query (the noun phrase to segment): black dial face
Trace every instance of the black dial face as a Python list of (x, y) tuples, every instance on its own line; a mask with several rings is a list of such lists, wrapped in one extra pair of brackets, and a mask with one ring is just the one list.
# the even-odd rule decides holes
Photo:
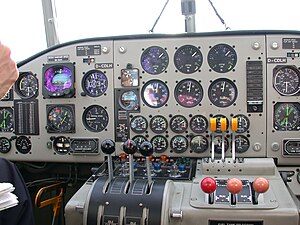
[(31, 142), (29, 138), (25, 136), (21, 136), (17, 137), (17, 138), (15, 142), (15, 146), (18, 152), (22, 153), (23, 154), (28, 154), (26, 153), (30, 152), (32, 146)]
[(206, 137), (205, 139), (205, 137), (201, 135), (196, 135), (198, 136), (194, 136), (191, 140), (190, 143), (190, 147), (193, 152), (197, 153), (201, 153), (205, 152), (208, 148), (209, 147), (209, 143), (207, 139)]
[(26, 99), (28, 99), (37, 96), (38, 92), (38, 80), (36, 76), (31, 73), (24, 73), (22, 74), (21, 74), (16, 82), (15, 87), (16, 92), (21, 98)]
[(96, 97), (100, 96), (106, 92), (108, 85), (108, 80), (106, 76), (103, 72), (97, 70), (94, 70), (87, 72), (84, 76), (82, 80), (82, 87), (84, 91), (85, 94), (92, 97)]
[(92, 105), (85, 109), (85, 110), (82, 117), (85, 128), (93, 132), (100, 132), (104, 130), (107, 126), (109, 121), (109, 117), (107, 112), (102, 106), (96, 105)]
[(296, 131), (300, 130), (300, 126), (299, 122), (300, 122), (299, 116), (299, 112), (300, 106), (298, 103), (277, 103), (274, 107), (274, 129), (280, 131)]
[(143, 86), (142, 91), (142, 98), (145, 104), (150, 107), (154, 108), (158, 108), (161, 107), (167, 103), (169, 96), (169, 90), (166, 84), (163, 82), (159, 80), (150, 80)]
[(74, 76), (73, 69), (69, 68), (71, 67), (75, 67), (72, 65), (68, 66), (62, 65), (55, 65), (51, 66), (46, 66), (50, 68), (45, 69), (44, 74), (43, 81), (44, 85), (43, 89), (43, 93), (45, 97), (69, 97), (73, 96), (75, 92), (74, 87)]
[(221, 108), (227, 107), (233, 104), (235, 101), (237, 97), (238, 91), (236, 85), (230, 80), (223, 78), (221, 78), (214, 81), (213, 81), (209, 87), (208, 93), (210, 101), (216, 106), (219, 107), (223, 107)]
[(237, 135), (235, 138), (235, 149), (237, 153), (243, 153), (247, 151), (249, 149), (250, 145), (249, 139), (243, 135)]
[(74, 110), (73, 106), (63, 105), (58, 105), (54, 106), (50, 106), (48, 109), (47, 122), (47, 127), (48, 127), (47, 131), (50, 133), (60, 133), (62, 132), (71, 133), (75, 132), (75, 121)]
[(8, 138), (4, 137), (0, 137), (0, 153), (8, 153), (11, 149), (11, 142)]
[(131, 111), (135, 111), (139, 109), (140, 103), (139, 105), (139, 100), (138, 96), (136, 92), (132, 90), (128, 90), (128, 91), (123, 92), (120, 96), (119, 102), (121, 107), (125, 110)]
[(174, 55), (174, 63), (177, 69), (181, 72), (186, 74), (190, 74), (195, 72), (199, 70), (202, 64), (203, 60), (202, 54), (200, 50), (196, 47), (191, 45), (185, 45), (176, 50), (175, 54)]
[(201, 133), (205, 132), (208, 128), (208, 123), (207, 119), (204, 116), (200, 115), (196, 115), (192, 117), (190, 121), (190, 126), (191, 130), (195, 133)]
[(152, 141), (150, 141), (153, 147), (154, 152), (158, 153), (162, 153), (166, 151), (168, 147), (168, 143), (167, 139), (163, 136), (159, 135), (155, 136), (150, 140)]
[(188, 123), (187, 119), (184, 116), (180, 115), (176, 115), (172, 117), (170, 121), (170, 128), (173, 132), (178, 133), (182, 133), (186, 131), (188, 127)]
[(238, 133), (242, 133), (246, 132), (249, 128), (250, 126), (250, 122), (247, 116), (240, 114), (238, 115), (236, 115), (232, 118), (237, 118), (237, 128), (236, 132)]
[(155, 75), (159, 74), (165, 71), (169, 63), (169, 57), (166, 51), (162, 48), (158, 46), (154, 46), (147, 48), (142, 54), (141, 59), (141, 63), (142, 67), (147, 73)]
[(225, 73), (231, 71), (235, 66), (237, 62), (237, 56), (236, 52), (233, 47), (230, 46), (226, 44), (220, 44), (213, 46), (210, 50), (207, 57), (208, 63), (211, 69), (219, 73)]
[(294, 95), (298, 93), (300, 89), (300, 73), (298, 69), (292, 66), (286, 66), (284, 67), (279, 68), (281, 69), (276, 70), (273, 78), (273, 84), (276, 91), (280, 94), (286, 96)]
[[(220, 135), (218, 135), (214, 137), (214, 141), (213, 139), (215, 153), (220, 154), (222, 153), (222, 136)], [(228, 149), (229, 147), (229, 142), (227, 138), (225, 136), (224, 138), (224, 147), (225, 153)]]
[(8, 107), (4, 107), (0, 108), (0, 132), (12, 132), (14, 130), (13, 115), (13, 109)]
[(53, 142), (53, 147), (55, 152), (59, 154), (67, 154), (70, 150), (70, 143), (69, 139), (63, 136), (58, 136), (60, 137), (56, 137)]
[(170, 148), (176, 153), (181, 153), (185, 152), (188, 148), (188, 142), (187, 138), (181, 135), (177, 135), (173, 137), (170, 142)]
[(148, 126), (148, 123), (145, 117), (141, 116), (136, 116), (132, 118), (130, 124), (131, 130), (136, 133), (143, 133), (147, 130)]
[[(212, 118), (216, 118), (216, 132), (218, 133), (222, 132), (222, 128), (221, 119), (224, 118), (226, 122), (225, 126), (226, 125), (225, 129), (226, 127), (226, 130), (228, 130), (229, 124), (229, 120), (224, 115), (218, 114), (220, 115), (216, 115)], [(224, 129), (223, 131), (225, 131)]]
[(191, 79), (186, 79), (181, 81), (176, 85), (174, 96), (175, 94), (175, 96), (176, 101), (182, 106), (187, 107), (193, 107), (199, 104), (201, 101), (203, 97), (203, 89), (200, 83), (195, 80)]
[(167, 130), (168, 126), (168, 122), (166, 118), (162, 116), (158, 115), (154, 116), (150, 121), (150, 129), (155, 133), (159, 134), (163, 133)]
[(137, 135), (132, 138), (132, 139), (136, 144), (138, 148), (139, 151), (140, 146), (143, 142), (148, 141), (144, 136), (141, 135)]

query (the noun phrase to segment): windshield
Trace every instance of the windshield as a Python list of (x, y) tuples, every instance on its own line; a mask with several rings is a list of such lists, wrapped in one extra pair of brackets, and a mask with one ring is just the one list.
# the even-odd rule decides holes
[[(74, 1), (66, 0), (58, 0), (54, 2), (56, 6), (58, 30), (57, 30), (60, 43), (84, 38), (149, 33), (165, 5), (165, 9), (153, 30), (156, 33), (185, 33), (185, 21), (181, 11), (181, 0), (97, 0)], [(217, 16), (209, 0), (195, 0), (196, 4), (196, 12), (195, 16), (196, 32), (225, 31), (225, 25), (232, 30), (299, 30), (299, 26), (298, 9), (300, 5), (299, 0), (272, 1), (252, 0), (211, 0), (220, 17)], [(0, 41), (9, 46), (12, 50), (12, 55), (15, 60), (20, 61), (38, 52), (47, 48), (46, 38), (44, 24), (42, 4), (42, 0), (29, 0), (23, 1), (17, 0), (1, 1), (2, 11), (0, 15)], [(223, 18), (224, 23), (220, 22)]]

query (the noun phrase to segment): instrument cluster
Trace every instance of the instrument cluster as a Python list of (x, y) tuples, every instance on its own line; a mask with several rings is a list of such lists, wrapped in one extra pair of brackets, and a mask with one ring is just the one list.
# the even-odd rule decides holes
[[(132, 139), (139, 145), (146, 140), (152, 143), (156, 155), (191, 157), (210, 157), (212, 147), (218, 156), (224, 147), (228, 157), (234, 148), (238, 157), (274, 157), (282, 164), (297, 164), (297, 159), (300, 155), (300, 141), (297, 133), (300, 129), (299, 115), (300, 111), (299, 94), (300, 89), (299, 54), (299, 45), (290, 43), (298, 39), (299, 33), (271, 32), (223, 32), (217, 33), (170, 35), (148, 35), (85, 39), (55, 46), (29, 58), (18, 64), (20, 75), (13, 88), (0, 103), (0, 155), (14, 160), (30, 161), (79, 162), (96, 162), (103, 161), (105, 156), (100, 149), (101, 142), (106, 139), (111, 139), (121, 146), (128, 139)], [(121, 148), (117, 147), (116, 155), (121, 153)]]

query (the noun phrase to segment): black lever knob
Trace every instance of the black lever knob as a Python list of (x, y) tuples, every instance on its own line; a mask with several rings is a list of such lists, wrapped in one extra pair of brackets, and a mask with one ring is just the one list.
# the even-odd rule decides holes
[(129, 139), (126, 141), (125, 141), (122, 147), (123, 147), (123, 151), (128, 154), (133, 155), (135, 152), (136, 154), (137, 149), (137, 145), (133, 140)]
[(111, 155), (109, 154), (111, 154), (115, 152), (115, 145), (114, 141), (110, 140), (111, 139), (107, 139), (103, 141), (102, 141), (101, 145), (101, 149), (103, 153)]
[(146, 141), (142, 142), (142, 143), (139, 148), (140, 153), (144, 156), (147, 157), (147, 156), (151, 156), (153, 153), (153, 147), (151, 143), (147, 141)]

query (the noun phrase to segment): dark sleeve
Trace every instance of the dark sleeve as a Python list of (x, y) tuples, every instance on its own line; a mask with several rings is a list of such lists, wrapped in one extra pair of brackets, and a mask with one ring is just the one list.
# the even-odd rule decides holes
[(0, 212), (0, 225), (34, 225), (34, 219), (32, 206), (31, 199), (29, 193), (22, 176), (19, 171), (15, 164), (5, 159), (0, 158), (0, 182), (8, 182), (13, 184), (15, 188), (14, 193), (18, 198), (19, 203), (17, 206), (1, 211)]

